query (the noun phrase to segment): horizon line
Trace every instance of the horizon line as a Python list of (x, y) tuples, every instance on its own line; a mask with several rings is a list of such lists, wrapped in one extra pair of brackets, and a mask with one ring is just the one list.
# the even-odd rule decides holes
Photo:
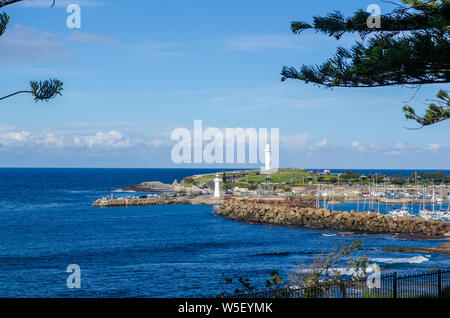
[[(56, 167), (22, 166), (0, 166), (0, 169), (174, 169), (172, 170), (181, 169), (185, 169), (198, 170), (202, 169), (209, 170), (215, 169), (224, 170), (224, 169), (231, 170), (259, 170), (259, 168), (237, 167), (172, 167), (84, 167), (68, 166)], [(450, 170), (450, 168), (347, 168), (319, 168), (281, 167), (278, 169), (294, 169), (317, 170), (446, 170)]]

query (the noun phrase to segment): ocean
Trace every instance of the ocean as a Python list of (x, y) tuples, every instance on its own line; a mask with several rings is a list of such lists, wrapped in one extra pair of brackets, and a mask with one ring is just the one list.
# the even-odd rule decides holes
[[(388, 235), (344, 235), (333, 231), (240, 223), (215, 215), (213, 206), (193, 206), (189, 205), (110, 208), (91, 207), (92, 202), (100, 197), (109, 195), (111, 190), (146, 181), (171, 182), (189, 175), (216, 172), (208, 169), (38, 169), (0, 168), (0, 297), (203, 297), (214, 296), (226, 290), (225, 278), (248, 277), (257, 290), (264, 287), (271, 271), (276, 270), (288, 281), (296, 271), (304, 271), (316, 255), (361, 239), (364, 247), (354, 255), (365, 254), (386, 271), (402, 273), (422, 271), (431, 268), (450, 268), (450, 261), (446, 255), (409, 252), (387, 252), (382, 249), (387, 246), (402, 247), (420, 246), (431, 247), (447, 242), (442, 239), (424, 240)], [(68, 274), (65, 269), (71, 264), (78, 264), (81, 270), (81, 289), (69, 289), (66, 284)], [(409, 175), (414, 171), (403, 171)]]

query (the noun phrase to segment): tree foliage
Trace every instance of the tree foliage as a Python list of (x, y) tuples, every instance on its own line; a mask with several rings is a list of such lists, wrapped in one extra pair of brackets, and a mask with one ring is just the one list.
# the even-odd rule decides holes
[(438, 100), (429, 104), (430, 105), (423, 116), (417, 115), (414, 109), (408, 105), (405, 105), (403, 108), (406, 118), (415, 120), (422, 126), (427, 126), (450, 118), (450, 99), (447, 91), (442, 89), (441, 89), (437, 95)]
[[(50, 79), (42, 81), (30, 81), (30, 90), (21, 90), (2, 97), (0, 97), (0, 101), (16, 95), (25, 93), (33, 95), (35, 101), (48, 101), (54, 98), (59, 95), (62, 95), (63, 86), (63, 82), (57, 79)], [(5, 33), (7, 25), (10, 19), (10, 17), (3, 11), (0, 15), (0, 37)], [(0, 1), (0, 7), (4, 7), (8, 5), (22, 1), (23, 0), (7, 0), (5, 1)]]
[(7, 24), (8, 24), (9, 20), (9, 16), (4, 12), (0, 14), (0, 37), (5, 32)]
[(35, 101), (43, 100), (48, 101), (58, 95), (62, 95), (61, 92), (63, 89), (63, 83), (56, 79), (49, 79), (51, 80), (37, 81), (31, 81), (30, 84)]
[[(352, 253), (362, 249), (362, 241), (355, 241), (350, 245), (332, 249), (327, 253), (321, 253), (315, 257), (311, 264), (306, 268), (297, 268), (296, 272), (289, 275), (289, 281), (285, 281), (278, 271), (274, 270), (270, 272), (270, 277), (266, 282), (265, 287), (274, 290), (285, 287), (295, 287), (303, 289), (304, 297), (307, 297), (308, 288), (320, 288), (324, 286), (340, 283), (344, 281), (346, 274), (350, 275), (352, 280), (358, 281), (366, 277), (369, 266), (374, 265), (368, 257), (363, 254), (356, 258), (352, 257)], [(240, 277), (236, 279), (225, 277), (224, 282), (223, 290), (217, 297), (232, 297), (242, 294), (254, 292), (255, 286), (251, 284), (251, 280), (248, 278)], [(345, 271), (339, 269), (343, 262), (347, 264)]]
[(362, 241), (354, 241), (349, 247), (344, 246), (338, 249), (336, 247), (326, 254), (323, 253), (314, 258), (307, 271), (303, 271), (301, 270), (291, 276), (291, 280), (294, 285), (304, 288), (315, 287), (319, 286), (322, 284), (335, 284), (340, 282), (343, 277), (343, 272), (335, 268), (340, 262), (345, 261), (347, 262), (346, 272), (351, 272), (351, 280), (359, 280), (367, 275), (367, 270), (372, 261), (365, 255), (355, 258), (351, 257), (352, 252), (359, 251), (362, 247)]
[[(338, 40), (346, 33), (356, 33), (362, 38), (349, 49), (338, 47), (335, 55), (320, 65), (304, 65), (299, 68), (284, 66), (281, 73), (283, 82), (287, 79), (295, 79), (321, 86), (330, 87), (356, 87), (411, 86), (418, 88), (425, 84), (444, 84), (450, 82), (450, 36), (449, 32), (450, 0), (423, 1), (417, 0), (403, 0), (401, 5), (391, 13), (381, 16), (381, 28), (369, 28), (367, 22), (371, 14), (362, 10), (357, 11), (353, 16), (347, 18), (341, 13), (337, 11), (331, 13), (324, 17), (315, 17), (312, 25), (305, 22), (295, 21), (291, 23), (291, 31), (297, 35), (307, 29), (314, 29)], [(412, 107), (407, 104), (403, 108), (406, 118), (414, 120), (422, 126), (430, 125), (450, 118), (449, 98), (446, 90), (441, 89), (437, 95), (438, 99), (437, 103), (430, 103), (426, 112), (423, 116), (417, 115)]]

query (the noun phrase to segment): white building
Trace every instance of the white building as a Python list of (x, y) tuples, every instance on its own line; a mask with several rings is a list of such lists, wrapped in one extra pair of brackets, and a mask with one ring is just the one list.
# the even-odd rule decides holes
[(246, 193), (248, 192), (248, 188), (246, 188), (234, 187), (233, 190), (233, 192)]
[(218, 174), (216, 174), (216, 176), (214, 180), (214, 197), (220, 197), (220, 185), (221, 179), (220, 179)]

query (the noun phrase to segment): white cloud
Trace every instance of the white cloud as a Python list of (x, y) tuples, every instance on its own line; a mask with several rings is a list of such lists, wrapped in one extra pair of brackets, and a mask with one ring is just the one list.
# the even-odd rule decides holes
[(387, 149), (387, 147), (380, 145), (376, 143), (372, 143), (370, 146), (370, 150), (375, 152)]
[(144, 142), (144, 144), (151, 148), (163, 146), (168, 146), (173, 144), (173, 142), (172, 141), (168, 139), (158, 138), (153, 138), (146, 142)]
[(407, 145), (404, 143), (400, 141), (398, 141), (394, 144), (394, 148), (399, 150), (403, 150), (406, 149)]
[[(19, 147), (33, 149), (49, 148), (56, 149), (83, 149), (91, 151), (110, 149), (129, 148), (145, 149), (165, 147), (169, 147), (174, 143), (170, 139), (170, 128), (160, 124), (156, 124), (143, 135), (141, 129), (136, 129), (136, 125), (130, 126), (126, 124), (104, 125), (79, 124), (51, 128), (21, 129), (20, 128), (0, 123), (0, 146), (4, 150), (8, 147)], [(128, 134), (123, 133), (124, 129)]]
[(113, 131), (103, 132), (101, 131), (92, 136), (73, 136), (73, 141), (75, 146), (82, 147), (92, 148), (96, 147), (119, 148), (127, 148), (131, 147), (133, 143), (131, 139), (127, 137), (123, 136), (121, 132), (117, 130), (111, 130)]
[(315, 146), (318, 147), (324, 147), (327, 143), (327, 139), (323, 139), (323, 140), (316, 143)]
[(350, 146), (358, 150), (358, 151), (362, 151), (360, 152), (364, 151), (364, 148), (359, 141), (352, 141), (350, 144)]
[(426, 149), (433, 151), (436, 151), (440, 149), (441, 147), (441, 145), (437, 143), (431, 143), (427, 145)]
[[(170, 139), (170, 132), (179, 125), (163, 123), (139, 124), (124, 123), (73, 124), (48, 127), (38, 125), (16, 127), (9, 125), (0, 124), (0, 165), (13, 165), (23, 162), (30, 166), (42, 159), (48, 160), (49, 165), (63, 164), (77, 166), (77, 159), (81, 164), (85, 158), (94, 166), (106, 166), (115, 164), (121, 160), (132, 162), (139, 159), (151, 154), (161, 167), (171, 165), (170, 156), (170, 149), (176, 143)], [(397, 168), (401, 167), (440, 168), (447, 167), (446, 160), (450, 155), (450, 148), (444, 144), (440, 143), (409, 144), (405, 142), (399, 143), (388, 142), (376, 144), (360, 140), (348, 140), (343, 144), (331, 145), (326, 138), (313, 138), (308, 132), (288, 135), (284, 134), (280, 135), (280, 165), (285, 166), (301, 165), (303, 167), (348, 167), (349, 161), (354, 168), (368, 166)], [(357, 156), (352, 156), (356, 151), (361, 151)], [(70, 163), (65, 162), (69, 157)]]
[(0, 144), (4, 146), (9, 146), (19, 144), (21, 144), (27, 141), (31, 135), (31, 133), (27, 131), (23, 130), (24, 131), (16, 132), (10, 132), (0, 135)]
[(37, 143), (40, 143), (47, 147), (52, 147), (61, 148), (65, 147), (65, 140), (63, 136), (55, 136), (55, 135), (51, 133), (47, 133), (42, 139), (37, 141)]
[(412, 144), (406, 143), (401, 141), (397, 141), (394, 145), (394, 147), (393, 148), (397, 150), (412, 150), (417, 149), (417, 146)]

